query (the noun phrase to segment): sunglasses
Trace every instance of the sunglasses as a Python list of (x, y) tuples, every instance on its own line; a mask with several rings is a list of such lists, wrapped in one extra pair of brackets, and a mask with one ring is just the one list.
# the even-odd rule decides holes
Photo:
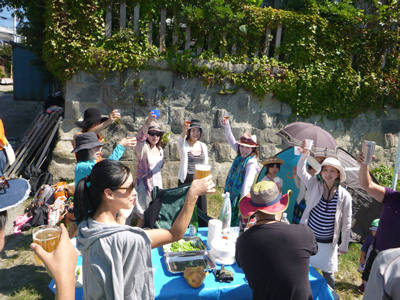
[(161, 137), (162, 135), (162, 133), (158, 132), (148, 132), (148, 136), (149, 135), (154, 137), (155, 136)]
[(127, 187), (119, 187), (115, 190), (125, 190), (131, 192), (135, 187), (135, 181), (131, 181), (133, 182)]

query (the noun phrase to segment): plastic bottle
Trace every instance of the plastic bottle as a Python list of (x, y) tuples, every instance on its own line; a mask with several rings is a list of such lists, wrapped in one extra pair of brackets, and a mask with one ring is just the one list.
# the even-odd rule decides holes
[(230, 196), (229, 192), (227, 192), (222, 194), (223, 200), (224, 198), (223, 202), (218, 219), (221, 220), (222, 224), (222, 231), (225, 232), (229, 232), (231, 220), (231, 207)]
[(287, 213), (285, 211), (282, 215), (281, 222), (285, 222), (284, 223), (290, 224), (290, 223), (287, 217)]
[(189, 226), (189, 235), (191, 236), (195, 236), (197, 234), (198, 230), (198, 219), (197, 208), (197, 204), (194, 208), (191, 220)]

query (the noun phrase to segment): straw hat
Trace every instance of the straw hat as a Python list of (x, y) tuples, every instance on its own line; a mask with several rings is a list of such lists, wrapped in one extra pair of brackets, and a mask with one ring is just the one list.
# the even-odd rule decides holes
[(276, 163), (282, 165), (284, 164), (284, 161), (275, 156), (271, 156), (273, 157), (270, 157), (261, 163), (265, 166), (265, 165), (274, 164)]
[(289, 194), (281, 195), (279, 191), (278, 187), (275, 182), (271, 181), (265, 181), (263, 180), (253, 185), (249, 194), (241, 199), (239, 203), (240, 212), (244, 217), (248, 217), (252, 215), (258, 211), (268, 214), (277, 214), (282, 212), (286, 210), (288, 206), (289, 202)]

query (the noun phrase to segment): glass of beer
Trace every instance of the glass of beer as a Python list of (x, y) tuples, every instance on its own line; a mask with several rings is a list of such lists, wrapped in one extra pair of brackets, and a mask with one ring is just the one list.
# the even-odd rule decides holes
[(211, 171), (211, 167), (210, 165), (200, 164), (196, 164), (195, 167), (195, 176), (194, 174), (195, 179), (201, 179), (210, 175), (211, 174), (210, 169)]
[[(39, 244), (45, 251), (50, 252), (54, 251), (58, 244), (60, 239), (61, 232), (61, 228), (55, 225), (43, 225), (37, 227), (33, 229), (32, 234), (33, 238), (33, 242)], [(35, 253), (35, 258), (37, 262), (43, 264), (43, 263)]]

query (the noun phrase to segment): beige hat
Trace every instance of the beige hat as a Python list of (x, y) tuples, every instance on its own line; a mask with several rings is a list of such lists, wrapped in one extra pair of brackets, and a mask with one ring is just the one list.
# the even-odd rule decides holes
[(316, 173), (319, 174), (322, 170), (324, 165), (325, 166), (330, 166), (335, 168), (339, 171), (340, 175), (340, 183), (344, 182), (346, 179), (346, 174), (340, 162), (340, 161), (335, 158), (331, 157), (327, 157), (322, 163), (320, 172)]
[(242, 146), (254, 148), (258, 147), (256, 135), (250, 135), (246, 133), (241, 136), (239, 142), (238, 140), (238, 145), (242, 145)]

